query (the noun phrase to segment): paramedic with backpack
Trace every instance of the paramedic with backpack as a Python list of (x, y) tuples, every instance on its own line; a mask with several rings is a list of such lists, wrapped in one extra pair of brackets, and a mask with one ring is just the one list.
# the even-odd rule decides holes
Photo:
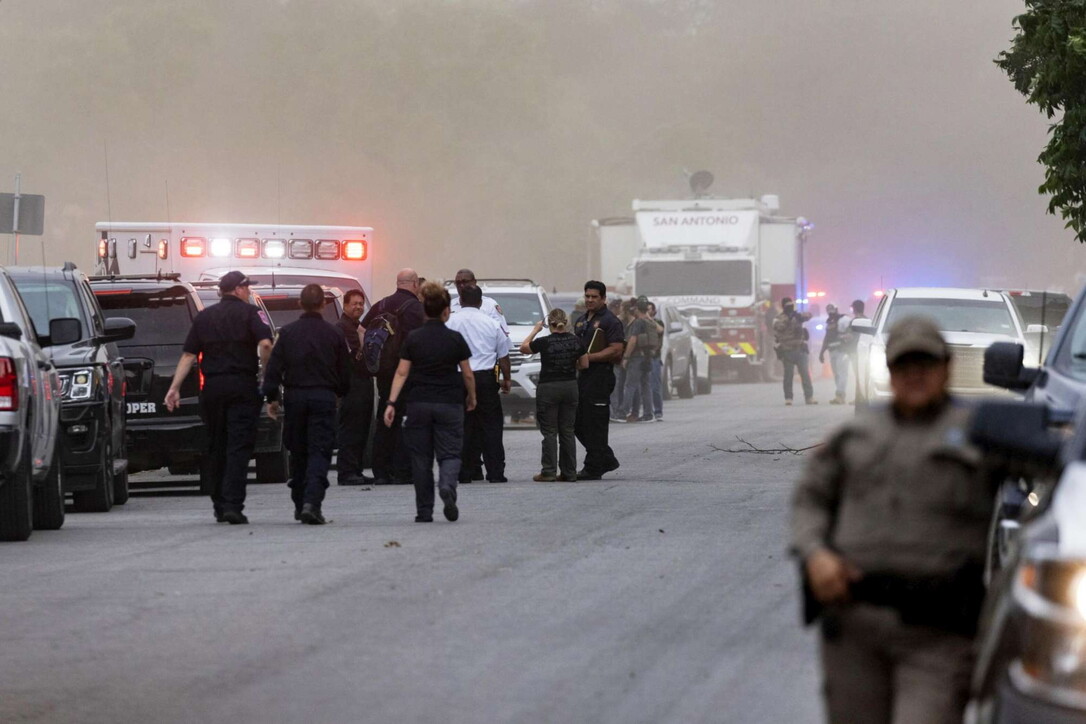
[[(418, 299), (419, 284), (417, 272), (409, 268), (399, 271), (396, 280), (397, 290), (374, 305), (362, 320), (361, 325), (366, 331), (363, 346), (363, 354), (368, 368), (375, 373), (379, 400), (377, 408), (379, 415), (383, 415), (389, 402), (392, 383), (399, 360), (400, 348), (409, 333), (421, 327), (425, 321), (422, 303)], [(397, 401), (394, 424), (376, 426), (373, 447), (373, 470), (376, 484), (407, 484), (411, 482), (410, 462), (406, 450), (402, 447), (400, 430), (403, 413), (403, 401)]]
[[(633, 322), (629, 325), (627, 335), (628, 339), (622, 363), (626, 371), (625, 388), (621, 406), (612, 419), (613, 422), (635, 422), (642, 421), (653, 422), (651, 376), (653, 358), (659, 345), (659, 336), (655, 322), (648, 317), (649, 300), (642, 296), (637, 299), (634, 311), (635, 317)], [(644, 416), (639, 418), (632, 410), (634, 401), (637, 396), (643, 401)]]

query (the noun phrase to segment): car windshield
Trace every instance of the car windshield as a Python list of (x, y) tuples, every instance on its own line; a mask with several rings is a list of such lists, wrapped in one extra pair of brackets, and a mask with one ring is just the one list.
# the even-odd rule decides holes
[(61, 280), (21, 278), (14, 281), (38, 334), (48, 334), (51, 319), (75, 318), (80, 320), (83, 334), (87, 333), (86, 321), (73, 283)]
[(1072, 300), (1068, 295), (1060, 293), (1048, 294), (1044, 293), (1016, 294), (1011, 293), (1011, 300), (1021, 317), (1025, 325), (1045, 325), (1052, 331), (1062, 325), (1063, 319), (1069, 310)]
[(132, 338), (118, 343), (118, 347), (173, 345), (183, 344), (197, 310), (184, 287), (175, 287), (144, 292), (103, 288), (95, 290), (95, 294), (106, 318), (126, 317), (136, 323), (136, 331)]
[(890, 306), (888, 319), (884, 327), (887, 331), (897, 320), (915, 316), (926, 317), (934, 321), (943, 332), (961, 332), (1015, 336), (1017, 332), (1009, 309), (1000, 296), (993, 295), (992, 300), (895, 298)]
[[(295, 296), (262, 295), (262, 298), (276, 328), (281, 328), (285, 325), (298, 319), (302, 313), (299, 298)], [(326, 297), (326, 303), (322, 310), (322, 317), (327, 321), (334, 324), (338, 322), (337, 311), (333, 299)]]
[(544, 311), (537, 293), (533, 292), (519, 293), (497, 293), (483, 292), (488, 296), (494, 299), (500, 307), (508, 324), (512, 326), (532, 326), (544, 319)]
[(710, 295), (715, 296), (750, 296), (753, 292), (753, 279), (752, 262), (745, 260), (712, 260), (708, 261), (664, 261), (642, 262), (637, 265), (635, 271), (635, 286), (637, 294), (651, 297), (666, 296)]

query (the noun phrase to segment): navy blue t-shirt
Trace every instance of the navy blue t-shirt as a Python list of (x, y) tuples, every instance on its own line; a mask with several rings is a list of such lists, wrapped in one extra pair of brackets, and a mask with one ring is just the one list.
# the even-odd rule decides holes
[(576, 380), (577, 373), (576, 361), (587, 351), (584, 345), (578, 337), (571, 333), (566, 332), (533, 339), (530, 345), (532, 352), (541, 354), (540, 383)]
[(401, 348), (400, 357), (412, 363), (406, 386), (407, 402), (420, 402), (464, 404), (465, 392), (460, 362), (471, 359), (471, 350), (461, 333), (448, 329), (441, 320), (428, 320), (418, 329), (409, 333)]

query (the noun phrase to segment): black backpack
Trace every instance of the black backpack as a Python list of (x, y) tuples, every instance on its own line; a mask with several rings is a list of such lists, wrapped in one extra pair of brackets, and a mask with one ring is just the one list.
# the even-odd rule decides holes
[(361, 354), (367, 370), (372, 374), (391, 371), (398, 365), (399, 354), (404, 335), (401, 328), (400, 316), (404, 308), (414, 300), (408, 298), (395, 311), (382, 313), (372, 319), (363, 336)]

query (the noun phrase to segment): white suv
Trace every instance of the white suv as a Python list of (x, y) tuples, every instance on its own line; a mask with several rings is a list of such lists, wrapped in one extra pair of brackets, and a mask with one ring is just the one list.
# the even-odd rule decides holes
[[(536, 323), (545, 320), (552, 307), (546, 293), (541, 286), (528, 279), (477, 279), (477, 284), (485, 296), (493, 298), (498, 304), (506, 319), (509, 334), (512, 387), (510, 394), (503, 399), (503, 411), (515, 422), (534, 415), (536, 388), (539, 379), (540, 365), (538, 355), (525, 356), (519, 352), (520, 344), (528, 335)], [(451, 295), (456, 293), (451, 281), (448, 285)], [(545, 327), (539, 336), (545, 336), (548, 332)]]
[(999, 291), (979, 289), (928, 288), (890, 289), (880, 303), (872, 319), (854, 320), (851, 329), (860, 334), (857, 351), (858, 383), (857, 406), (891, 397), (885, 349), (887, 335), (895, 322), (908, 316), (923, 316), (935, 321), (952, 351), (950, 390), (956, 396), (998, 395), (1002, 391), (983, 382), (984, 352), (992, 343), (1004, 341), (1025, 344), (1024, 331), (1008, 294)]

